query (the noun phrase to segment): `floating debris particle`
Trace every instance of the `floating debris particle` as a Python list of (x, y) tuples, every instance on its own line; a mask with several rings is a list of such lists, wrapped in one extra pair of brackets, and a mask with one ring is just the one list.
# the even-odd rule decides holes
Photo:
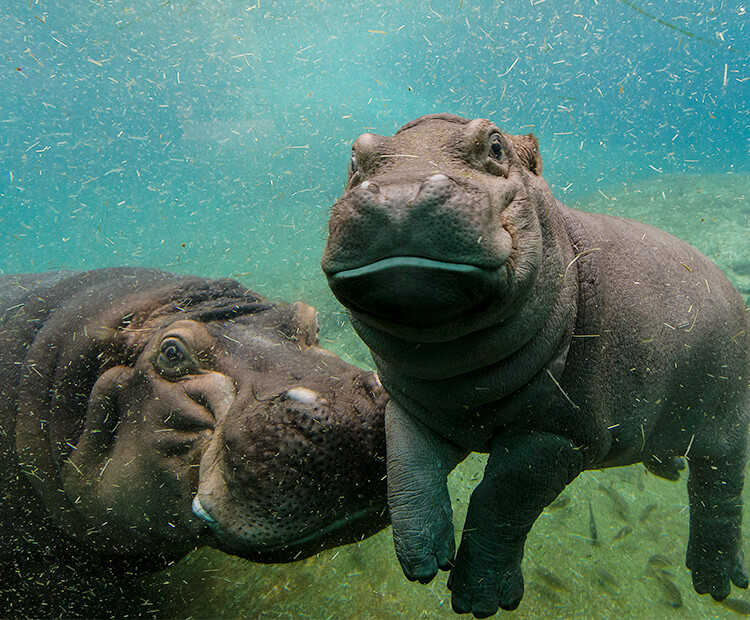
[(723, 49), (736, 53), (745, 53), (745, 51), (735, 48), (731, 46), (723, 45), (705, 37), (699, 35), (675, 25), (648, 12), (638, 6), (634, 3), (628, 0), (617, 0), (638, 13), (660, 24), (676, 31), (686, 36), (709, 45)]

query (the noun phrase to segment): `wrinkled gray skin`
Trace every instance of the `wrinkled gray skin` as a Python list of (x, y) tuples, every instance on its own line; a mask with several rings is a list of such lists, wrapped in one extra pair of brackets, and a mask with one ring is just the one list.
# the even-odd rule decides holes
[[(253, 561), (278, 562), (300, 559), (328, 547), (361, 539), (387, 526), (383, 418), (387, 396), (373, 373), (361, 371), (318, 346), (316, 312), (300, 302), (284, 306), (269, 302), (231, 279), (209, 280), (146, 269), (109, 269), (92, 271), (0, 276), (0, 498), (0, 569), (4, 576), (0, 591), (1, 615), (41, 615), (64, 584), (29, 576), (32, 569), (65, 563), (74, 572), (121, 574), (159, 568), (204, 544)], [(25, 586), (41, 607), (22, 601)], [(63, 607), (58, 615), (80, 612)]]
[[(696, 250), (668, 234), (638, 222), (570, 210), (555, 199), (541, 175), (541, 159), (535, 137), (506, 135), (488, 120), (436, 115), (415, 119), (389, 138), (365, 133), (355, 141), (347, 191), (333, 208), (322, 265), (334, 294), (350, 310), (353, 326), (372, 352), (381, 380), (392, 398), (386, 410), (389, 503), (397, 554), (407, 578), (428, 583), (439, 569), (450, 570), (454, 610), (482, 617), (517, 607), (524, 591), (520, 566), (526, 536), (541, 511), (583, 470), (643, 462), (648, 470), (670, 480), (678, 479), (684, 456), (689, 460), (690, 535), (686, 560), (697, 591), (723, 600), (733, 584), (747, 588), (740, 533), (748, 419), (748, 323), (745, 303), (715, 265)], [(490, 452), (483, 479), (473, 493), (456, 557), (446, 476), (470, 451)]]

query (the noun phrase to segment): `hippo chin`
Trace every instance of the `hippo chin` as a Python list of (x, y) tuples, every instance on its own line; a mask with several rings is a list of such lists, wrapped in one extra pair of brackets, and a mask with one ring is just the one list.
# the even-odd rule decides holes
[[(583, 470), (643, 463), (650, 472), (675, 481), (686, 457), (689, 462), (690, 534), (686, 561), (696, 590), (722, 600), (734, 585), (748, 587), (741, 546), (742, 491), (747, 453), (750, 330), (746, 305), (716, 266), (698, 251), (666, 233), (637, 222), (570, 210), (555, 199), (541, 175), (543, 165), (535, 137), (507, 135), (489, 121), (442, 114), (418, 118), (389, 138), (366, 133), (355, 141), (346, 192), (333, 207), (322, 265), (334, 294), (349, 309), (353, 326), (370, 349), (391, 401), (385, 409), (389, 503), (397, 555), (407, 578), (428, 583), (440, 569), (449, 570), (454, 610), (483, 617), (518, 607), (524, 590), (521, 563), (526, 536), (541, 511)], [(447, 474), (471, 451), (490, 452), (483, 480), (473, 492), (459, 550), (455, 552)]]
[[(67, 564), (74, 570), (116, 574), (161, 567), (203, 544), (258, 562), (294, 561), (333, 546), (359, 540), (387, 526), (383, 418), (387, 396), (374, 373), (361, 371), (318, 346), (316, 311), (303, 303), (280, 305), (269, 302), (231, 279), (210, 280), (145, 269), (107, 269), (91, 271), (0, 276), (0, 379), (3, 401), (0, 411), (0, 480), (3, 508), (0, 518), (0, 563), (4, 575), (18, 576), (17, 582), (0, 590), (4, 611), (19, 611), (29, 570), (42, 565)], [(55, 594), (36, 583), (27, 594), (45, 602)]]

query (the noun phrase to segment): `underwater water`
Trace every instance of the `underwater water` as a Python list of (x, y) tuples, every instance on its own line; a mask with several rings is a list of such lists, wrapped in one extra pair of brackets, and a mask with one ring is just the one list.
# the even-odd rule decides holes
[[(306, 301), (321, 311), (322, 343), (356, 365), (373, 367), (367, 351), (353, 334), (320, 269), (328, 211), (343, 190), (352, 140), (365, 131), (388, 135), (416, 116), (436, 112), (489, 118), (508, 133), (533, 133), (539, 138), (546, 179), (556, 197), (570, 206), (638, 219), (670, 231), (708, 254), (750, 300), (750, 5), (740, 1), (636, 0), (542, 0), (397, 2), (161, 0), (22, 1), (0, 6), (0, 129), (0, 273), (132, 265), (207, 276), (232, 276), (269, 298)], [(685, 484), (658, 480), (637, 467), (584, 473), (564, 492), (568, 502), (546, 510), (531, 532), (524, 562), (527, 591), (516, 617), (728, 617), (739, 612), (694, 593), (684, 563), (688, 527)], [(394, 554), (388, 529), (373, 538), (290, 565), (260, 566), (203, 548), (162, 573), (144, 577), (133, 585), (130, 614), (159, 617), (453, 618), (445, 574), (425, 587), (405, 581)], [(458, 533), (469, 493), (481, 475), (482, 456), (463, 464), (451, 479)], [(682, 598), (677, 608), (673, 588), (654, 578), (648, 560), (658, 554)], [(594, 547), (589, 538), (590, 504), (602, 542)], [(734, 590), (731, 599), (750, 601), (748, 594)]]

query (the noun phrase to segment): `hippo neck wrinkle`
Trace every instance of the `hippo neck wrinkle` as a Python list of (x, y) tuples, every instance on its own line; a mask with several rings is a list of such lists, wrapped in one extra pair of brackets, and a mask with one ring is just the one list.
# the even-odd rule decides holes
[(545, 245), (545, 251), (537, 278), (526, 301), (516, 314), (495, 325), (466, 335), (451, 341), (439, 343), (416, 343), (403, 340), (374, 328), (353, 317), (353, 324), (360, 336), (371, 349), (384, 386), (401, 405), (429, 425), (452, 423), (464, 424), (471, 411), (492, 406), (496, 425), (511, 423), (527, 399), (519, 395), (532, 387), (538, 403), (541, 390), (547, 402), (558, 389), (555, 383), (562, 373), (576, 315), (578, 291), (576, 267), (568, 239), (564, 235)]
[[(373, 358), (378, 366), (384, 385), (391, 376), (399, 384), (399, 389), (412, 395), (423, 394), (419, 399), (426, 406), (452, 407), (479, 406), (506, 396), (519, 389), (558, 355), (560, 345), (568, 343), (575, 314), (577, 289), (574, 278), (566, 278), (565, 285), (555, 290), (548, 308), (542, 313), (522, 315), (492, 327), (446, 343), (427, 343), (423, 345), (402, 341), (403, 349), (408, 355), (384, 357), (373, 348)], [(528, 307), (536, 305), (535, 296), (530, 296)], [(404, 360), (415, 362), (411, 368)], [(527, 325), (533, 329), (518, 329)]]

